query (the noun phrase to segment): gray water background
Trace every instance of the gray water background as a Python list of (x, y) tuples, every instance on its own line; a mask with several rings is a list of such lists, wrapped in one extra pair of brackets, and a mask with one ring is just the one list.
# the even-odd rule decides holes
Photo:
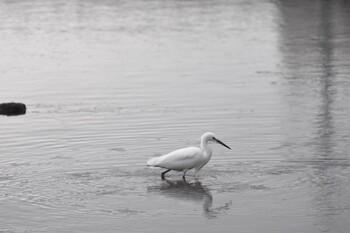
[[(0, 102), (19, 101), (28, 105), (27, 115), (15, 117), (0, 117), (0, 232), (201, 232), (349, 232), (350, 208), (350, 122), (350, 5), (349, 1), (220, 0), (214, 1), (138, 0), (66, 1), (0, 1)], [(212, 145), (214, 153), (210, 163), (202, 169), (197, 180), (190, 171), (186, 182), (182, 181), (180, 173), (170, 172), (166, 181), (160, 179), (160, 169), (150, 169), (145, 166), (147, 159), (167, 153), (175, 149), (198, 144), (201, 134), (212, 130), (219, 139), (232, 147), (231, 151), (219, 145)]]

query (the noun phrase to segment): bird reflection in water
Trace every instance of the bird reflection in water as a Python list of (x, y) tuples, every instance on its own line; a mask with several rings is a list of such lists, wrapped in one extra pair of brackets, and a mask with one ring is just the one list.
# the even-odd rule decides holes
[(229, 209), (232, 203), (231, 202), (227, 203), (223, 206), (217, 208), (213, 208), (213, 197), (210, 191), (210, 189), (203, 185), (197, 179), (193, 182), (188, 182), (184, 179), (173, 181), (167, 179), (163, 179), (161, 185), (155, 186), (148, 186), (146, 190), (150, 193), (156, 193), (172, 198), (185, 201), (198, 202), (203, 202), (203, 212), (205, 216), (209, 218), (213, 218), (217, 217), (220, 212), (224, 211)]

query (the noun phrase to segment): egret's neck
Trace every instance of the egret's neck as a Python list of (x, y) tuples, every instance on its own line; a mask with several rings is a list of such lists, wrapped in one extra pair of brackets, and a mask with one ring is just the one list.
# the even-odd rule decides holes
[(207, 140), (201, 140), (201, 148), (203, 151), (205, 156), (209, 157), (210, 158), (212, 154), (212, 149), (211, 149)]

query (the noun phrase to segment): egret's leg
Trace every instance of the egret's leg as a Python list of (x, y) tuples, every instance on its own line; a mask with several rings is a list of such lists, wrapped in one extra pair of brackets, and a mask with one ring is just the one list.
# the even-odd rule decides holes
[(185, 176), (187, 172), (187, 170), (184, 170), (184, 172), (182, 177), (185, 181)]
[(164, 175), (170, 171), (172, 170), (170, 169), (167, 170), (161, 173), (161, 178), (164, 179), (165, 179)]

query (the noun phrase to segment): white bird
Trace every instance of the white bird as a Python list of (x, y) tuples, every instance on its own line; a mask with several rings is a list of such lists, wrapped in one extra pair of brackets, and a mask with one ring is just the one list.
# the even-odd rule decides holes
[(213, 141), (218, 143), (224, 146), (229, 149), (232, 149), (216, 138), (214, 134), (209, 131), (201, 136), (201, 140), (200, 147), (190, 147), (179, 149), (159, 157), (149, 159), (147, 162), (147, 166), (159, 167), (167, 169), (167, 170), (161, 173), (161, 178), (165, 180), (164, 175), (168, 172), (172, 170), (179, 171), (183, 171), (183, 179), (185, 179), (186, 172), (191, 169), (195, 168), (195, 177), (202, 167), (206, 165), (211, 158), (212, 154), (212, 149), (208, 146), (209, 141)]

